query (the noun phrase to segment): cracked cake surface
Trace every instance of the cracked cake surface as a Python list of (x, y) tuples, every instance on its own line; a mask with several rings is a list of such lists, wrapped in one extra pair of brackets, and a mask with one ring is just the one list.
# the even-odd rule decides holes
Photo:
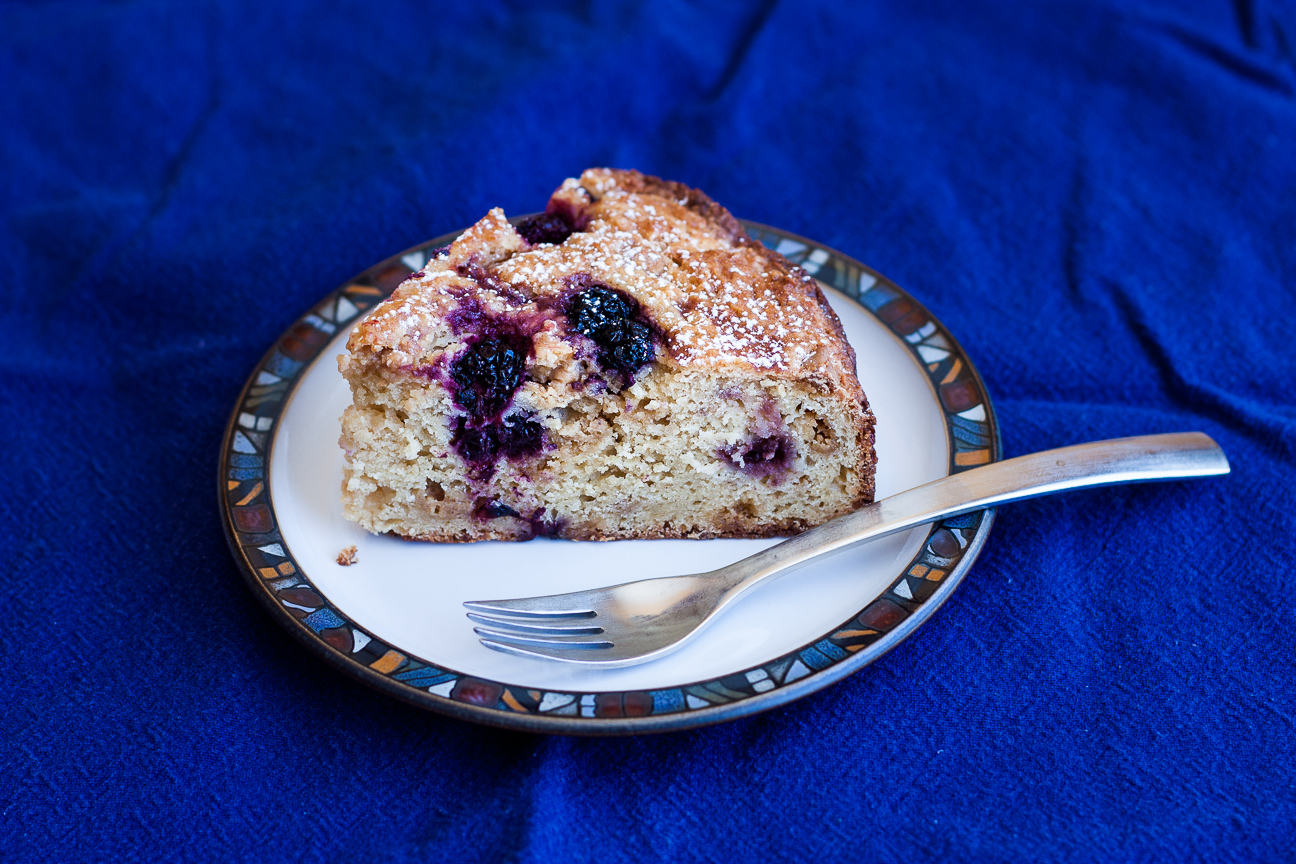
[(796, 533), (873, 500), (873, 417), (856, 378), (854, 354), (815, 280), (786, 259), (751, 239), (729, 212), (696, 189), (633, 171), (593, 168), (557, 188), (544, 213), (512, 224), (495, 208), (410, 277), (354, 329), (339, 363), (354, 398), (342, 418), (344, 514), (370, 531), (430, 541), (518, 540), (543, 535), (579, 539), (763, 537)]

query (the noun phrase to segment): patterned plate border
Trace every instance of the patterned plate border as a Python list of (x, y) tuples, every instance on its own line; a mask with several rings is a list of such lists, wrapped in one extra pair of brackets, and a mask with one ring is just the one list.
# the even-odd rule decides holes
[[(913, 632), (951, 595), (981, 550), (994, 519), (993, 509), (964, 515), (933, 526), (922, 549), (883, 595), (820, 639), (759, 666), (719, 678), (659, 690), (623, 692), (553, 692), (472, 677), (411, 656), (354, 624), (309, 582), (279, 532), (268, 483), (270, 458), (276, 426), (296, 384), (340, 329), (385, 298), (437, 248), (459, 236), (450, 233), (380, 262), (338, 288), (290, 327), (260, 361), (240, 395), (226, 429), (220, 458), (219, 493), (224, 526), (231, 550), (251, 591), (280, 623), (317, 655), (367, 684), (403, 700), (440, 713), (495, 726), (545, 733), (612, 735), (680, 730), (735, 719), (785, 704), (835, 682), (877, 659)], [(922, 305), (885, 277), (850, 257), (793, 234), (757, 223), (743, 222), (752, 237), (783, 254), (823, 282), (857, 301), (903, 341), (926, 370), (944, 413), (951, 447), (951, 473), (1002, 459), (998, 426), (982, 380), (954, 338)]]

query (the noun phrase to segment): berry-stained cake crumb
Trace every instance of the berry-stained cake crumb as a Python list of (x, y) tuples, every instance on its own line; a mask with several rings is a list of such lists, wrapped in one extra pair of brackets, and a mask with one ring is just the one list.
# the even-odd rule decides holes
[(853, 352), (815, 280), (786, 259), (750, 239), (729, 212), (696, 189), (632, 171), (592, 169), (560, 185), (541, 214), (512, 223), (494, 209), (409, 277), (353, 331), (340, 364), (354, 399), (343, 417), (344, 513), (370, 531), (436, 541), (561, 537), (571, 539), (759, 537), (791, 534), (851, 510), (873, 499), (873, 418), (855, 375)]

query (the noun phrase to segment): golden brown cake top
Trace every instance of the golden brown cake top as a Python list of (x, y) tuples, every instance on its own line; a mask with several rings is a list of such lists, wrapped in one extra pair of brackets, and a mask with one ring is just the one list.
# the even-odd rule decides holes
[(347, 346), (355, 354), (380, 353), (387, 366), (421, 365), (455, 345), (466, 307), (488, 316), (529, 319), (537, 353), (563, 336), (566, 328), (560, 309), (573, 284), (603, 284), (634, 298), (665, 348), (655, 360), (683, 369), (698, 368), (764, 377), (809, 379), (824, 389), (858, 388), (854, 374), (854, 355), (814, 279), (780, 255), (751, 240), (728, 211), (697, 190), (634, 171), (590, 168), (578, 178), (566, 180), (550, 199), (545, 219), (513, 227), (496, 208), (406, 282), (355, 330)]

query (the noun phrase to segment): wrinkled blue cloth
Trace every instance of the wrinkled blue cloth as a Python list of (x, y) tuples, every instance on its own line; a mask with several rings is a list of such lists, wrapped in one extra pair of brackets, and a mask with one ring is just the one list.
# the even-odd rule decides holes
[[(1293, 613), (1296, 483), (1296, 11), (1266, 0), (850, 3), (491, 3), (65, 2), (0, 4), (0, 370), (4, 644), (0, 860), (57, 861), (1281, 861), (1296, 855), (1296, 617)], [(244, 586), (223, 538), (213, 480), (227, 414), (259, 356), (301, 312), (352, 274), (405, 247), (472, 223), (491, 206), (530, 213), (563, 178), (594, 164), (632, 167), (699, 186), (740, 216), (803, 233), (871, 264), (928, 304), (973, 357), (997, 407), (1006, 455), (1108, 437), (1200, 428), (1222, 443), (1235, 469), (1226, 479), (1089, 491), (1006, 507), (968, 580), (926, 626), (872, 667), (804, 700), (740, 722), (652, 738), (585, 740), (503, 732), (423, 712), (360, 685), (309, 654), (268, 617)]]

